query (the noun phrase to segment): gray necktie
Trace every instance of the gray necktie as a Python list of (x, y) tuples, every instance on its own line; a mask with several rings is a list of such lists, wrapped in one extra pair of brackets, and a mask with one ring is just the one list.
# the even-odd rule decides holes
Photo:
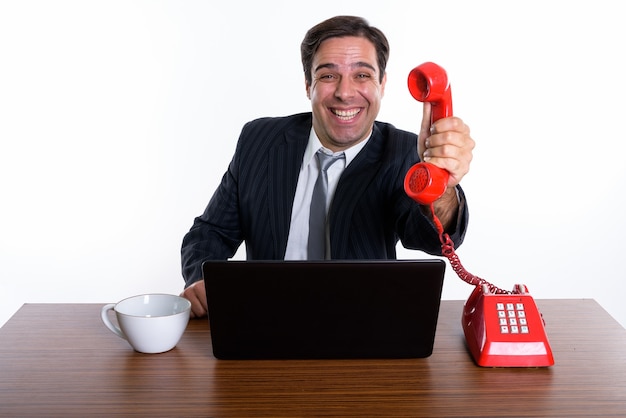
[(327, 204), (328, 184), (327, 169), (336, 161), (344, 157), (343, 153), (335, 156), (327, 154), (320, 150), (315, 154), (319, 164), (319, 173), (313, 191), (310, 210), (309, 225), (308, 256), (308, 260), (330, 259), (330, 250), (326, 208)]

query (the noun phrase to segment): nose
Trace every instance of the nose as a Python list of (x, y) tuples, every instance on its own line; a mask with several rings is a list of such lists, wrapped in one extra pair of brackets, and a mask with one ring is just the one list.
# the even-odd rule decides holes
[(355, 89), (354, 84), (350, 77), (341, 77), (337, 83), (335, 93), (335, 97), (343, 101), (344, 101), (352, 97), (354, 94)]

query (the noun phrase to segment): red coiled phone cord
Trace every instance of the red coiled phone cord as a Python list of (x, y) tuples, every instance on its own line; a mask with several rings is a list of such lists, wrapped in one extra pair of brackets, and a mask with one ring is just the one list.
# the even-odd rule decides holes
[(444, 232), (443, 226), (438, 218), (435, 214), (434, 206), (431, 202), (430, 207), (433, 219), (439, 234), (439, 238), (442, 245), (442, 253), (449, 261), (452, 268), (463, 281), (475, 286), (481, 286), (486, 285), (491, 293), (500, 294), (511, 294), (512, 292), (500, 288), (481, 278), (470, 273), (463, 267), (457, 254), (455, 253), (454, 244), (448, 234)]

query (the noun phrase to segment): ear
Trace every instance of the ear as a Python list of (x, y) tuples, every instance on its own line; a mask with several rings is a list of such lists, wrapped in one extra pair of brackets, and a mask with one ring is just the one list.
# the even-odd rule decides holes
[(311, 87), (309, 83), (306, 81), (306, 77), (305, 79), (305, 86), (307, 98), (310, 100), (311, 99), (310, 92)]
[(384, 97), (384, 93), (387, 79), (387, 74), (385, 71), (385, 75), (384, 73), (383, 78), (381, 84), (381, 90), (380, 88), (381, 94), (381, 98)]

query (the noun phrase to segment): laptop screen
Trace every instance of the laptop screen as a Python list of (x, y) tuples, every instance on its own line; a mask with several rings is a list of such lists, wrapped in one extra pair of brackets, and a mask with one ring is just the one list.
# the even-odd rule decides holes
[(208, 261), (203, 264), (203, 273), (206, 287), (213, 354), (216, 358), (227, 359), (364, 358), (402, 358), (427, 357), (432, 353), (444, 276), (445, 264), (442, 260), (377, 260), (357, 261), (333, 260), (329, 261)]

